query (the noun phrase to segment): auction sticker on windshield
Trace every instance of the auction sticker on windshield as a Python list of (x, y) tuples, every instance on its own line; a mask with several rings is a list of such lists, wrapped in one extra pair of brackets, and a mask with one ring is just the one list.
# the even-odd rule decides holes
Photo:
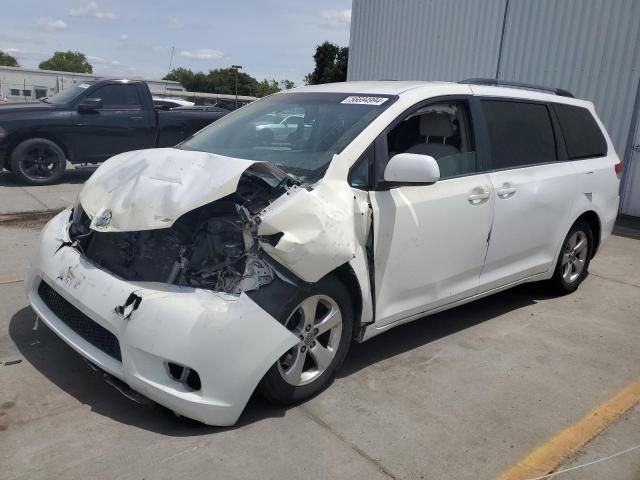
[(346, 98), (340, 103), (345, 104), (349, 104), (370, 105), (381, 105), (389, 99), (386, 97), (362, 96), (350, 96)]

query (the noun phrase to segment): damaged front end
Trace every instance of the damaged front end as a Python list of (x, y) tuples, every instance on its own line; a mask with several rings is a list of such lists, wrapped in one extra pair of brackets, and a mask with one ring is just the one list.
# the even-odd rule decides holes
[(79, 203), (74, 209), (69, 230), (71, 245), (80, 251), (96, 265), (127, 281), (168, 283), (180, 286), (205, 289), (234, 295), (255, 290), (272, 282), (284, 270), (261, 248), (261, 243), (274, 244), (279, 238), (278, 234), (260, 238), (257, 230), (261, 220), (259, 213), (275, 199), (298, 187), (292, 178), (276, 167), (267, 163), (253, 163), (240, 176), (235, 192), (185, 213), (178, 217), (169, 228), (128, 231), (107, 231), (112, 215), (111, 210), (102, 210), (100, 218), (89, 218)]

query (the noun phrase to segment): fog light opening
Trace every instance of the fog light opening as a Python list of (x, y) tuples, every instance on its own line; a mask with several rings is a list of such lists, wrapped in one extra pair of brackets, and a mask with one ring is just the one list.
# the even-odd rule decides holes
[(168, 362), (168, 371), (171, 378), (181, 383), (186, 386), (192, 390), (197, 391), (201, 389), (201, 382), (198, 373), (194, 370), (187, 367), (170, 362)]

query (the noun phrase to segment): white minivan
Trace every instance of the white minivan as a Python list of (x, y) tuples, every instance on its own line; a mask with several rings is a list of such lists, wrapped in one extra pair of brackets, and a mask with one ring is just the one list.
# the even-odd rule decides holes
[[(255, 389), (274, 402), (294, 403), (327, 388), (353, 340), (361, 342), (398, 325), (527, 282), (546, 280), (559, 294), (573, 292), (585, 278), (591, 259), (612, 230), (618, 208), (618, 189), (622, 165), (592, 103), (576, 99), (563, 90), (477, 79), (469, 82), (352, 82), (305, 87), (269, 96), (229, 114), (176, 147), (128, 152), (111, 158), (86, 182), (74, 207), (57, 215), (45, 226), (26, 282), (28, 299), (39, 318), (122, 390), (143, 395), (186, 417), (216, 425), (234, 425)], [(297, 122), (285, 135), (266, 135), (264, 129), (292, 118)]]

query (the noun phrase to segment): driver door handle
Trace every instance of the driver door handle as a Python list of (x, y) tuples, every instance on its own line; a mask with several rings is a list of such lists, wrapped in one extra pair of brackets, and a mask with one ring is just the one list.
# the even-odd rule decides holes
[(485, 187), (476, 187), (469, 193), (468, 199), (469, 203), (473, 205), (480, 205), (486, 202), (490, 197), (490, 191), (488, 187), (484, 186)]

